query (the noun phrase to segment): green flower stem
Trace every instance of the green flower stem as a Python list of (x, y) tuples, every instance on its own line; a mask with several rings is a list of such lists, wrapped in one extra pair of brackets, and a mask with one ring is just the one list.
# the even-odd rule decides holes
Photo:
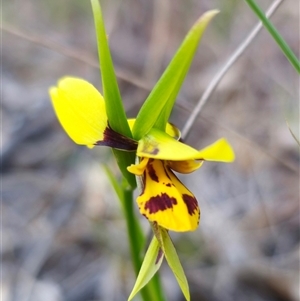
[[(125, 189), (127, 188), (123, 189), (124, 201), (124, 212), (127, 225), (128, 234), (129, 238), (131, 255), (134, 268), (136, 274), (138, 273), (140, 268), (141, 260), (140, 256), (141, 256), (140, 250), (144, 240), (144, 237), (141, 237), (140, 233), (138, 233), (142, 231), (139, 231), (140, 226), (136, 219), (134, 215), (133, 206), (134, 202), (133, 201), (133, 191), (130, 189)], [(141, 241), (142, 238), (142, 243)]]
[(245, 0), (249, 6), (261, 21), (265, 27), (267, 29), (278, 45), (291, 64), (300, 75), (300, 62), (296, 56), (288, 45), (273, 25), (268, 19), (260, 8), (254, 0)]
[[(123, 206), (127, 227), (131, 256), (134, 269), (136, 276), (138, 275), (142, 262), (141, 254), (144, 248), (144, 243), (145, 239), (141, 229), (141, 227), (134, 213), (133, 190), (127, 188), (123, 188), (123, 195), (124, 199)], [(148, 284), (146, 287), (141, 290), (141, 296), (144, 301), (165, 301), (162, 290), (160, 280), (157, 273)]]
[(155, 299), (151, 299), (151, 300), (164, 301), (166, 300), (164, 295), (163, 292), (161, 284), (160, 276), (158, 271), (151, 280), (146, 287), (146, 288), (148, 287), (152, 288), (152, 292), (154, 293)]

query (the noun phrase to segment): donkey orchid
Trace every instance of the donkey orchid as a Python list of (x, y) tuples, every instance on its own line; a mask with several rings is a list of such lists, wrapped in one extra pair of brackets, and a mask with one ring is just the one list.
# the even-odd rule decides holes
[[(64, 130), (75, 143), (92, 147), (96, 145), (102, 145), (126, 151), (135, 151), (138, 159), (136, 164), (127, 167), (128, 171), (141, 178), (142, 188), (142, 193), (137, 199), (140, 212), (151, 222), (153, 222), (166, 229), (180, 232), (196, 230), (199, 222), (200, 210), (196, 198), (175, 175), (173, 171), (185, 174), (190, 173), (198, 169), (204, 161), (211, 161), (232, 162), (234, 158), (234, 153), (228, 142), (223, 138), (201, 150), (197, 150), (179, 141), (180, 131), (173, 125), (168, 122), (165, 131), (153, 128), (143, 137), (137, 141), (114, 131), (110, 126), (107, 118), (104, 99), (95, 87), (86, 81), (78, 78), (66, 77), (58, 81), (57, 87), (51, 87), (49, 91), (55, 112)], [(135, 119), (128, 119), (131, 130), (134, 125)]]

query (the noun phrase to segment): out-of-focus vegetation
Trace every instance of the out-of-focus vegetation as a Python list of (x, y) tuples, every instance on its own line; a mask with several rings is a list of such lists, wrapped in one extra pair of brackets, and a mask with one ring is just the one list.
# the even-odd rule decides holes
[[(104, 162), (117, 171), (109, 150), (102, 148), (88, 149), (74, 145), (62, 130), (55, 117), (48, 96), (48, 88), (65, 74), (85, 78), (101, 89), (97, 59), (97, 49), (90, 1), (20, 1), (12, 0), (3, 2), (2, 59), (2, 204), (2, 287), (3, 301), (72, 301), (125, 300), (134, 282), (125, 235), (124, 223), (116, 197), (100, 164)], [(299, 149), (286, 124), (286, 119), (296, 137), (299, 137), (299, 85), (298, 76), (265, 29), (252, 43), (222, 81), (205, 106), (187, 139), (188, 144), (200, 148), (225, 135), (233, 145), (237, 154), (236, 163), (228, 165), (204, 164), (201, 169), (188, 177), (186, 184), (197, 196), (201, 209), (201, 220), (199, 230), (185, 235), (171, 233), (191, 286), (192, 300), (229, 301), (279, 301), (299, 300)], [(208, 83), (258, 21), (244, 1), (144, 0), (110, 1), (101, 1), (113, 57), (125, 106), (129, 117), (133, 117), (166, 66), (194, 21), (206, 10), (217, 8), (222, 11), (210, 25), (204, 36), (180, 95), (171, 119), (178, 127), (182, 128)], [(297, 0), (284, 1), (272, 18), (274, 24), (299, 58), (299, 5)], [(161, 269), (164, 285), (170, 301), (183, 300), (173, 277), (166, 266)], [(258, 1), (264, 10), (272, 1)]]

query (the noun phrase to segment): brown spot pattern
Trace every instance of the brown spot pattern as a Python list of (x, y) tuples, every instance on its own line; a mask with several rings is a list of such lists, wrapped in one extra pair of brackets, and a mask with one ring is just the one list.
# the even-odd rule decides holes
[(177, 204), (177, 200), (173, 197), (168, 196), (166, 193), (162, 193), (161, 195), (158, 195), (154, 197), (151, 197), (145, 204), (144, 209), (149, 211), (150, 214), (156, 213), (159, 211), (163, 211), (169, 209), (170, 209), (175, 205)]
[(155, 155), (159, 153), (159, 149), (158, 148), (154, 148), (150, 153), (150, 154)]
[(159, 181), (159, 179), (154, 168), (153, 167), (152, 163), (153, 159), (151, 162), (149, 162), (147, 167), (150, 178), (154, 181), (158, 183)]
[(187, 207), (188, 211), (188, 212), (191, 216), (198, 211), (198, 204), (196, 198), (191, 196), (187, 194), (183, 194), (182, 196), (184, 201)]

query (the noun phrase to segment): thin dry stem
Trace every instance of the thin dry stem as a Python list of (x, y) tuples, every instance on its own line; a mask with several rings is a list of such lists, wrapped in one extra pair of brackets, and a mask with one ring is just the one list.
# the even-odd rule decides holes
[[(212, 80), (204, 92), (202, 96), (199, 100), (198, 103), (187, 121), (182, 131), (182, 138), (185, 139), (189, 133), (195, 121), (201, 110), (205, 104), (224, 76), (228, 71), (245, 51), (251, 43), (261, 30), (263, 27), (263, 23), (259, 22), (232, 55)], [(275, 0), (271, 5), (265, 14), (268, 18), (275, 12), (278, 7), (284, 0)]]

